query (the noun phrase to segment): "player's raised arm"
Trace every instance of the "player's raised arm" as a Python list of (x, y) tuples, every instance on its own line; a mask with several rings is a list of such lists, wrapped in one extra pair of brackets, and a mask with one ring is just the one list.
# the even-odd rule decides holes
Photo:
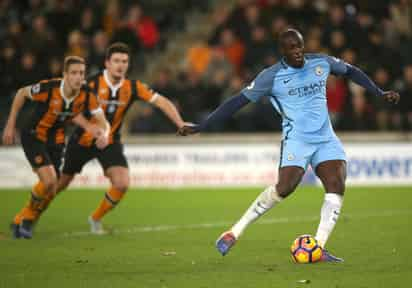
[[(6, 125), (4, 129), (2, 140), (5, 145), (9, 145), (13, 144), (15, 137), (15, 129), (17, 117), (25, 102), (27, 98), (32, 98), (31, 94), (32, 86), (25, 86), (27, 87), (20, 88), (17, 92), (13, 100), (13, 101)], [(33, 86), (36, 90), (38, 85)]]
[(393, 91), (382, 91), (362, 70), (355, 66), (349, 64), (337, 58), (327, 56), (327, 59), (331, 67), (331, 73), (335, 75), (341, 75), (347, 78), (361, 86), (367, 90), (371, 94), (383, 97), (386, 101), (395, 103), (396, 104), (400, 101), (400, 96), (397, 92)]

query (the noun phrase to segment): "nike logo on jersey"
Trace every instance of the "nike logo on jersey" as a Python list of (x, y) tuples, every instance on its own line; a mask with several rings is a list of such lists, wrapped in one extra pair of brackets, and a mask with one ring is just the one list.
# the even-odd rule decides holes
[(291, 79), (292, 78), (288, 79), (287, 79), (282, 82), (285, 84), (287, 84)]

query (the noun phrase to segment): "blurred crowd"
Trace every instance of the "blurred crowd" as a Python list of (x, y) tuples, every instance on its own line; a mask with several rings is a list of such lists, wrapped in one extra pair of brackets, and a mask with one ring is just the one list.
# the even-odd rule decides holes
[(114, 0), (0, 0), (0, 85), (1, 89), (0, 104), (0, 124), (2, 129), (16, 89), (43, 79), (61, 76), (64, 55), (76, 55), (84, 57), (88, 62), (88, 74), (93, 74), (103, 67), (105, 49), (112, 43), (118, 41), (126, 42), (131, 48), (133, 55), (132, 73), (144, 70), (145, 64), (143, 55), (163, 51), (167, 45), (168, 34), (177, 32), (185, 29), (184, 17), (185, 12), (195, 7), (195, 0), (167, 0), (148, 1)]
[[(280, 32), (289, 27), (300, 29), (305, 37), (306, 51), (310, 53), (326, 53), (343, 59), (347, 62), (358, 66), (370, 75), (382, 89), (395, 89), (401, 93), (401, 103), (395, 106), (386, 104), (380, 99), (342, 78), (329, 77), (327, 93), (329, 109), (333, 125), (339, 130), (361, 131), (366, 130), (403, 130), (410, 131), (412, 127), (412, 34), (412, 0), (348, 1), (304, 0), (237, 0), (234, 8), (223, 1), (217, 3), (217, 8), (210, 12), (207, 8), (209, 1), (175, 0), (162, 1), (72, 0), (1, 0), (0, 5), (0, 77), (2, 93), (0, 97), (3, 118), (8, 110), (14, 93), (17, 88), (41, 79), (60, 75), (63, 55), (79, 55), (87, 58), (90, 74), (102, 68), (105, 48), (113, 41), (123, 41), (129, 44), (134, 52), (133, 62), (135, 69), (144, 70), (143, 54), (163, 51), (167, 45), (167, 35), (171, 30), (183, 32), (190, 23), (185, 23), (185, 13), (196, 7), (200, 12), (212, 14), (210, 24), (214, 27), (209, 39), (198, 40), (187, 50), (184, 68), (168, 67), (168, 63), (163, 63), (165, 68), (157, 74), (154, 83), (148, 83), (156, 90), (175, 101), (187, 121), (199, 122), (224, 100), (237, 93), (254, 78), (260, 70), (280, 60), (277, 38)], [(255, 105), (249, 105), (238, 113), (235, 118), (212, 129), (216, 131), (232, 131), (243, 132), (280, 130), (279, 118), (265, 99)], [(131, 133), (153, 133), (174, 131), (173, 127), (160, 112), (149, 106), (144, 106), (139, 114), (128, 126)], [(153, 6), (159, 2), (166, 3), (162, 8)]]
[[(187, 51), (185, 67), (174, 80), (167, 68), (159, 74), (154, 87), (176, 99), (187, 120), (200, 121), (220, 103), (228, 97), (237, 93), (251, 81), (260, 70), (277, 62), (280, 58), (277, 39), (280, 32), (289, 27), (297, 28), (304, 34), (306, 51), (310, 53), (326, 53), (340, 58), (363, 69), (383, 89), (395, 89), (401, 93), (401, 102), (396, 106), (385, 103), (380, 98), (370, 95), (358, 86), (349, 82), (342, 78), (330, 77), (327, 89), (328, 106), (334, 127), (339, 130), (361, 131), (366, 130), (388, 130), (411, 131), (412, 124), (412, 5), (410, 0), (351, 1), (301, 0), (238, 0), (236, 6), (230, 9), (222, 3), (214, 12), (212, 21), (215, 28), (207, 41), (198, 41)], [(280, 122), (269, 103), (264, 101), (254, 105), (250, 105), (238, 113), (236, 118), (228, 123), (213, 128), (217, 131), (269, 131), (280, 128)], [(136, 131), (149, 131), (154, 127), (140, 127), (140, 122), (134, 122)], [(146, 111), (144, 118), (158, 119), (159, 115)]]

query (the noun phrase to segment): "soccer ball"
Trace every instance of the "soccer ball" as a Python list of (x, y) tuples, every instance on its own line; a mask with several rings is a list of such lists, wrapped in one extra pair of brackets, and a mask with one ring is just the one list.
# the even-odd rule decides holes
[(320, 261), (322, 256), (322, 248), (318, 244), (317, 240), (313, 236), (309, 235), (301, 235), (295, 239), (293, 243), (290, 248), (291, 255), (294, 262), (302, 264), (307, 263), (314, 263)]

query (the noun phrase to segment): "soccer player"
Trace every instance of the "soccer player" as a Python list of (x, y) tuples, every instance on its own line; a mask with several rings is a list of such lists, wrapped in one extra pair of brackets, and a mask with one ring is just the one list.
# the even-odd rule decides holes
[[(104, 148), (108, 142), (109, 127), (95, 96), (88, 88), (84, 86), (86, 65), (84, 59), (76, 56), (65, 57), (63, 79), (44, 80), (36, 84), (19, 89), (14, 99), (3, 136), (4, 144), (9, 145), (13, 143), (16, 130), (15, 125), (18, 114), (27, 99), (32, 100), (30, 104), (35, 105), (34, 112), (28, 124), (21, 131), (21, 143), (26, 157), (30, 163), (39, 180), (32, 190), (31, 197), (28, 203), (14, 219), (11, 225), (12, 233), (14, 238), (32, 238), (32, 225), (39, 206), (43, 199), (52, 195), (56, 192), (59, 170), (61, 162), (65, 136), (64, 132), (66, 124), (71, 121), (83, 127), (96, 139), (100, 148)], [(85, 120), (83, 114), (88, 117), (94, 116), (95, 124)]]
[[(105, 59), (105, 70), (88, 80), (88, 86), (96, 93), (111, 127), (109, 138), (109, 145), (103, 150), (98, 150), (94, 144), (92, 135), (83, 129), (77, 129), (69, 141), (65, 154), (63, 171), (58, 184), (57, 193), (67, 188), (74, 178), (76, 174), (80, 173), (84, 165), (96, 157), (104, 171), (105, 176), (110, 180), (111, 186), (98, 206), (88, 219), (92, 234), (105, 234), (101, 219), (121, 201), (129, 187), (129, 173), (128, 164), (124, 153), (120, 135), (120, 131), (124, 117), (129, 107), (137, 100), (142, 100), (150, 103), (162, 110), (179, 129), (185, 125), (174, 104), (165, 97), (153, 91), (140, 81), (128, 79), (126, 75), (129, 67), (130, 57), (129, 47), (122, 43), (114, 43), (107, 49)], [(42, 205), (43, 211), (52, 199), (46, 199)]]
[(183, 136), (204, 131), (214, 123), (227, 119), (234, 113), (249, 103), (258, 101), (263, 96), (269, 97), (271, 103), (282, 117), (283, 137), (281, 144), (278, 184), (267, 187), (257, 198), (237, 223), (219, 237), (215, 246), (222, 255), (226, 255), (236, 242), (249, 224), (253, 222), (292, 193), (300, 182), (309, 163), (323, 184), (326, 193), (321, 211), (320, 223), (315, 237), (323, 250), (322, 261), (328, 261), (339, 262), (344, 260), (328, 253), (324, 248), (327, 241), (338, 219), (342, 205), (345, 188), (346, 168), (346, 157), (341, 143), (334, 132), (328, 115), (326, 93), (326, 82), (329, 74), (344, 76), (363, 87), (369, 92), (383, 98), (387, 101), (397, 103), (400, 98), (399, 94), (392, 91), (384, 92), (379, 88), (359, 69), (336, 58), (319, 54), (304, 54), (304, 41), (301, 33), (294, 29), (288, 29), (281, 34), (279, 39), (280, 51), (283, 57), (280, 62), (262, 71), (249, 86), (243, 89), (240, 94), (229, 99), (220, 106), (204, 121), (199, 125), (192, 126), (188, 125), (178, 131)]

